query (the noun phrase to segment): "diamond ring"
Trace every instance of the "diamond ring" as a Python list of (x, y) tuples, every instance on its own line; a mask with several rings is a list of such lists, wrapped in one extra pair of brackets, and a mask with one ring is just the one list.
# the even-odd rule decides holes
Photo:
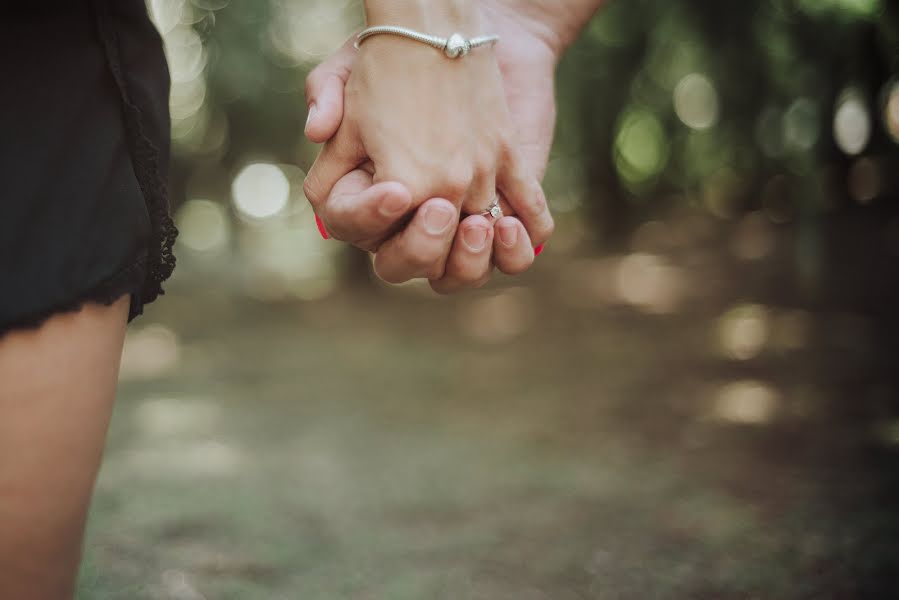
[(497, 196), (489, 207), (480, 213), (482, 216), (489, 217), (496, 219), (503, 217), (503, 213), (499, 203), (499, 197)]

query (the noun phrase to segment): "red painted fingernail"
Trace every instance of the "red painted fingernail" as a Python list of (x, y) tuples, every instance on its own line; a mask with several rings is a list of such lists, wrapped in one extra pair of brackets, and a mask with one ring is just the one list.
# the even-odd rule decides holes
[(544, 250), (545, 244), (541, 244), (534, 248), (534, 254), (535, 258), (539, 256)]
[(330, 237), (322, 221), (318, 215), (315, 215), (315, 220), (318, 230), (320, 234), (324, 240), (329, 240)]

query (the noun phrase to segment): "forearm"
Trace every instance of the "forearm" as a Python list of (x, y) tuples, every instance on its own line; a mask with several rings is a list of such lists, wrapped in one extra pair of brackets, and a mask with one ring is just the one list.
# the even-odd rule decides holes
[(550, 47), (559, 55), (579, 37), (581, 31), (600, 7), (604, 4), (606, 0), (480, 0), (486, 4), (492, 4), (501, 10), (510, 11), (530, 21), (532, 25), (531, 29), (540, 33)]
[(446, 28), (459, 28), (469, 35), (475, 35), (482, 32), (468, 30), (481, 24), (480, 0), (365, 0), (364, 4), (367, 24), (371, 26), (378, 25), (395, 25), (422, 29), (433, 34), (450, 33)]

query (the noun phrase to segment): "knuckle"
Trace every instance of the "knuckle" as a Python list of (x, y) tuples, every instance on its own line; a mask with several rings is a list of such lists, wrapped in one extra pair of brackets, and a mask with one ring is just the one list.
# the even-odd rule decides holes
[(548, 209), (546, 197), (542, 187), (535, 179), (529, 185), (529, 190), (530, 202), (526, 203), (532, 217), (536, 217), (548, 212)]
[(495, 156), (485, 152), (481, 152), (477, 158), (474, 165), (474, 177), (482, 177), (494, 174), (496, 170), (496, 163)]
[(499, 138), (497, 145), (497, 152), (503, 161), (511, 161), (517, 159), (517, 151), (515, 145), (509, 136), (504, 135)]
[(446, 172), (443, 177), (443, 187), (452, 198), (457, 198), (462, 196), (467, 192), (470, 187), (474, 177), (474, 171), (472, 167), (457, 167)]
[(443, 265), (436, 265), (424, 274), (424, 278), (425, 277), (431, 280), (438, 280), (444, 278), (445, 274), (445, 269)]
[(430, 185), (424, 181), (420, 181), (411, 177), (383, 176), (379, 169), (378, 176), (387, 181), (396, 181), (400, 182), (407, 187), (412, 197), (419, 205), (423, 203), (434, 196), (434, 191)]

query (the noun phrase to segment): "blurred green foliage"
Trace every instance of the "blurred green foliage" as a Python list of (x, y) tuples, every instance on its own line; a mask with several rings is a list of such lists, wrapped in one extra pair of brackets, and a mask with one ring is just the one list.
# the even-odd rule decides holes
[[(884, 114), (892, 76), (896, 71), (899, 23), (896, 6), (872, 0), (729, 2), (635, 0), (610, 2), (595, 19), (563, 65), (560, 78), (564, 138), (578, 138), (573, 145), (586, 164), (592, 201), (588, 207), (610, 233), (626, 231), (633, 222), (663, 211), (673, 202), (699, 204), (722, 217), (748, 209), (767, 208), (775, 220), (787, 219), (798, 210), (810, 207), (830, 208), (835, 194), (846, 199), (846, 173), (850, 162), (846, 155), (896, 153)], [(847, 100), (864, 110), (839, 133), (834, 129), (837, 111)], [(791, 193), (778, 195), (766, 186), (777, 175), (787, 175)], [(870, 120), (870, 134), (864, 133), (864, 113)], [(864, 138), (847, 150), (853, 137)], [(831, 192), (821, 189), (833, 184)]]
[[(889, 194), (896, 188), (894, 169), (899, 127), (899, 88), (895, 81), (899, 43), (899, 8), (881, 0), (767, 0), (760, 2), (685, 0), (612, 0), (603, 8), (562, 63), (559, 78), (560, 130), (547, 183), (561, 211), (579, 209), (598, 238), (615, 245), (638, 223), (687, 205), (725, 217), (760, 208), (776, 223)], [(200, 102), (189, 102), (198, 92), (187, 88), (188, 112), (175, 110), (175, 197), (227, 198), (235, 171), (253, 159), (309, 167), (317, 149), (301, 138), (304, 118), (303, 81), (309, 70), (362, 23), (359, 2), (304, 1), (228, 2), (224, 0), (181, 1), (176, 26), (161, 25), (176, 67), (178, 48), (202, 43), (205, 85)], [(159, 16), (178, 2), (150, 2)], [(186, 22), (193, 34), (179, 35)], [(176, 75), (175, 102), (181, 85)]]

